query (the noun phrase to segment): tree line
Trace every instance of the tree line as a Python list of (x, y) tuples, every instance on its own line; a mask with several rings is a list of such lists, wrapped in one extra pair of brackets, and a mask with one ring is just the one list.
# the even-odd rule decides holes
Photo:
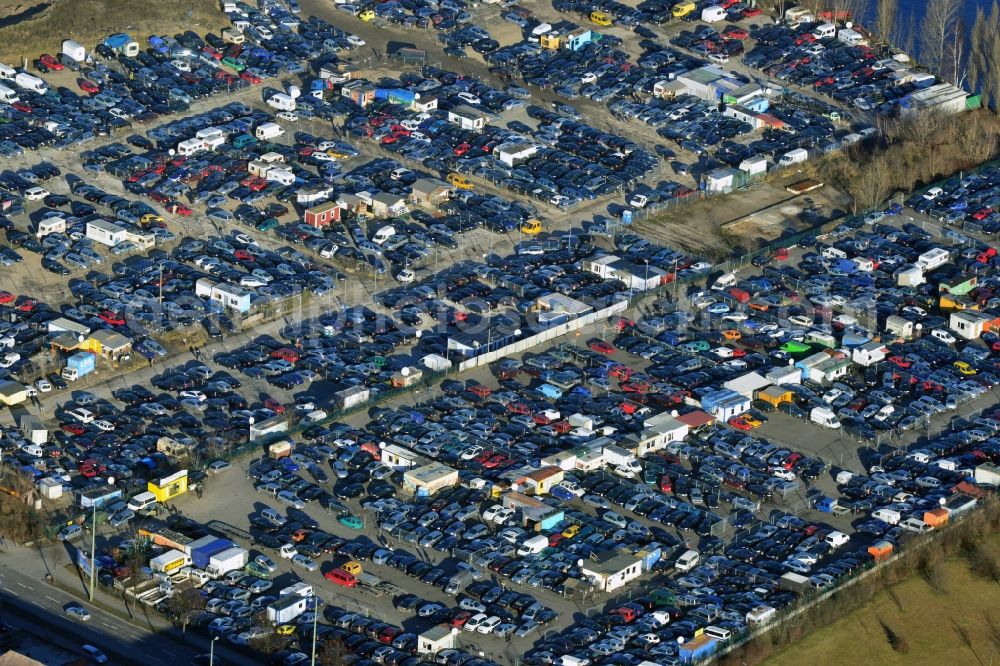
[(989, 10), (979, 7), (971, 32), (961, 15), (962, 0), (924, 0), (922, 14), (901, 15), (898, 0), (762, 0), (759, 5), (779, 15), (793, 4), (808, 8), (815, 16), (825, 12), (839, 21), (846, 17), (866, 17), (872, 42), (877, 46), (894, 46), (908, 54), (919, 54), (919, 62), (942, 80), (957, 86), (982, 93), (984, 106), (1000, 109), (1000, 7), (995, 0)]

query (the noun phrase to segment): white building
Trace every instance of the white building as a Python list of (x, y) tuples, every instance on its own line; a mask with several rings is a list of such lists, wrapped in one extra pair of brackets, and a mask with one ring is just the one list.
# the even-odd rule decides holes
[(107, 246), (112, 247), (126, 240), (126, 230), (122, 227), (109, 221), (102, 219), (87, 222), (86, 233), (87, 238)]
[(487, 120), (486, 114), (479, 110), (469, 105), (460, 105), (448, 111), (447, 117), (448, 121), (458, 125), (463, 129), (480, 131), (485, 127)]
[(623, 586), (642, 575), (642, 564), (641, 559), (624, 551), (606, 550), (592, 555), (590, 559), (580, 561), (580, 569), (583, 576), (591, 581), (596, 589), (601, 591), (610, 592)]

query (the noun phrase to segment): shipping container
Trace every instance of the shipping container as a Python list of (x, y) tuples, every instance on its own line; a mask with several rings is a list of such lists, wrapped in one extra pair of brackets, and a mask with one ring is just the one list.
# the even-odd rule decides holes
[(364, 403), (368, 401), (370, 393), (368, 387), (356, 386), (339, 391), (334, 394), (334, 402), (338, 409), (349, 409)]
[(808, 577), (793, 572), (789, 572), (782, 575), (779, 581), (779, 589), (794, 592), (800, 594), (810, 591), (812, 587)]

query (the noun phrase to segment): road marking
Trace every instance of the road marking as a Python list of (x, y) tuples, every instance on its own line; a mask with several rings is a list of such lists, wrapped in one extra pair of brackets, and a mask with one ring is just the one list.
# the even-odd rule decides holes
[(50, 596), (46, 595), (46, 597), (45, 598), (56, 603), (59, 603), (59, 601)]
[(16, 584), (23, 588), (31, 590), (35, 589), (20, 582), (16, 582)]
[(167, 663), (162, 660), (157, 658), (157, 657), (150, 655), (146, 654), (145, 657), (146, 659), (159, 663)]
[(168, 655), (168, 656), (176, 658), (176, 654), (170, 651), (165, 649), (161, 649), (160, 651), (164, 654)]

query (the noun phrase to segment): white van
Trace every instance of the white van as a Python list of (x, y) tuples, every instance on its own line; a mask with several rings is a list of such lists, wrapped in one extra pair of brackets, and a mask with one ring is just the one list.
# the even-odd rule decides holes
[(900, 522), (899, 527), (907, 531), (918, 533), (930, 532), (933, 528), (923, 520), (911, 517)]
[(835, 25), (831, 23), (825, 23), (818, 26), (812, 33), (816, 39), (824, 39), (834, 37), (837, 31)]
[(0, 85), (0, 102), (8, 103), (9, 104), (18, 101), (19, 97), (16, 91), (4, 85)]
[(43, 450), (41, 446), (37, 444), (26, 444), (21, 446), (20, 450), (29, 455), (33, 457), (39, 458), (43, 456)]
[(826, 247), (821, 250), (821, 256), (828, 259), (847, 259), (847, 253), (835, 247)]
[(394, 227), (390, 225), (388, 225), (379, 229), (372, 238), (372, 241), (378, 245), (382, 245), (391, 238), (396, 235), (396, 231)]
[(18, 72), (13, 68), (3, 63), (0, 63), (0, 79), (10, 80), (14, 80)]
[(835, 413), (828, 408), (822, 407), (814, 407), (810, 413), (810, 420), (815, 423), (824, 427), (834, 429), (838, 429), (842, 426)]
[(704, 628), (704, 634), (720, 641), (729, 641), (732, 637), (732, 632), (727, 629), (712, 625), (710, 625)]
[(711, 287), (712, 290), (717, 291), (722, 291), (736, 285), (738, 281), (734, 273), (728, 273), (717, 278)]
[(134, 511), (142, 511), (155, 504), (157, 501), (156, 495), (148, 491), (135, 495), (128, 503), (128, 508)]
[(955, 344), (956, 338), (949, 332), (945, 330), (941, 329), (935, 329), (931, 331), (931, 337), (932, 337), (946, 344)]
[(296, 111), (296, 102), (294, 98), (289, 95), (282, 93), (277, 93), (267, 99), (266, 104), (271, 107), (281, 111)]
[(676, 570), (683, 572), (688, 572), (695, 568), (700, 562), (700, 555), (698, 551), (689, 549), (679, 557), (674, 566)]

